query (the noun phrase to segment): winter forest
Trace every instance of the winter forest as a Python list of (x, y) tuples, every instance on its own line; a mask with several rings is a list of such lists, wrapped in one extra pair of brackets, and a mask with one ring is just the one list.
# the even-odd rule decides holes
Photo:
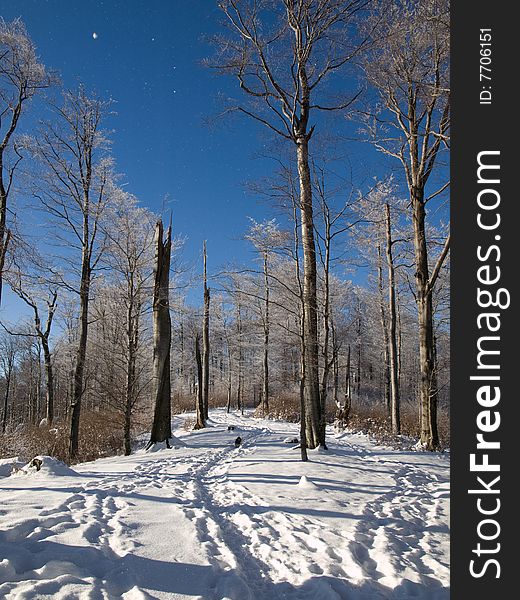
[[(449, 255), (449, 4), (443, 0), (208, 0), (195, 7), (182, 3), (94, 2), (99, 28), (81, 27), (93, 61), (66, 45), (57, 50), (49, 29), (54, 19), (79, 30), (82, 8), (56, 0), (38, 9), (48, 22), (40, 31), (30, 13), (37, 4), (28, 0), (4, 12), (0, 24), (0, 500), (0, 596), (8, 598), (252, 598), (449, 598)], [(130, 68), (151, 103), (140, 106), (131, 80), (111, 90), (107, 73), (117, 73), (138, 54), (144, 59)], [(182, 85), (164, 97), (148, 87), (184, 74), (199, 97), (182, 99)], [(121, 33), (109, 55), (109, 32), (115, 30), (141, 23), (149, 50)], [(194, 46), (177, 41), (173, 68), (161, 45), (183, 28)], [(191, 158), (191, 134), (211, 157)], [(192, 187), (165, 189), (184, 177)], [(147, 161), (159, 164), (146, 174)]]

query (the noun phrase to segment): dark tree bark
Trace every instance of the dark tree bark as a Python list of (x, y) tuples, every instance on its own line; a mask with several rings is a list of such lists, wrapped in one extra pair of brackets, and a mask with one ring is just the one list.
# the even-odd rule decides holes
[(163, 224), (160, 219), (156, 224), (155, 243), (156, 248), (154, 276), (153, 319), (153, 383), (152, 400), (155, 406), (153, 423), (148, 448), (156, 443), (165, 442), (169, 448), (169, 440), (172, 436), (171, 427), (171, 393), (170, 370), (171, 335), (171, 323), (169, 307), (169, 279), (171, 248), (171, 225), (167, 231), (166, 236), (163, 240)]
[[(69, 456), (72, 459), (76, 458), (78, 452), (81, 403), (84, 392), (84, 376), (87, 346), (88, 330), (89, 297), (92, 272), (91, 261), (90, 232), (90, 215), (88, 194), (90, 190), (90, 184), (85, 192), (84, 204), (83, 233), (82, 266), (79, 296), (80, 300), (79, 335), (73, 380), (73, 395), (71, 400), (70, 415)], [(86, 176), (90, 181), (90, 175)]]
[(264, 289), (265, 303), (263, 324), (264, 332), (263, 355), (263, 376), (262, 399), (262, 413), (265, 417), (269, 412), (269, 347), (270, 325), (270, 297), (269, 274), (268, 253), (265, 249), (263, 259)]
[(195, 430), (205, 428), (205, 408), (203, 396), (203, 366), (200, 348), (200, 338), (199, 333), (196, 333), (195, 338), (195, 352), (197, 376), (198, 385), (197, 388), (196, 417), (196, 423), (194, 427)]
[(137, 352), (139, 340), (139, 317), (141, 310), (140, 303), (136, 297), (134, 283), (134, 274), (131, 272), (129, 280), (129, 292), (127, 316), (127, 355), (126, 378), (126, 393), (124, 411), (124, 452), (127, 456), (131, 454), (131, 436), (132, 414), (133, 407), (136, 400), (136, 391), (137, 381), (136, 372)]
[(203, 337), (202, 366), (203, 370), (202, 383), (202, 388), (204, 412), (204, 419), (209, 419), (209, 369), (210, 347), (210, 290), (207, 285), (207, 262), (206, 243), (204, 240), (203, 249), (203, 256), (204, 272), (203, 276), (204, 298), (203, 333)]

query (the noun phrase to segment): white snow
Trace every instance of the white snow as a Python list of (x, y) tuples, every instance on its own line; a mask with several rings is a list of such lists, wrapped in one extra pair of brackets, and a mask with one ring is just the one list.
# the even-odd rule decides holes
[(316, 484), (311, 481), (304, 475), (302, 475), (298, 483), (298, 486), (302, 488), (310, 489), (314, 489), (318, 487)]
[[(449, 599), (449, 460), (447, 455), (399, 451), (377, 446), (362, 434), (329, 435), (328, 450), (309, 451), (309, 462), (301, 463), (299, 448), (288, 447), (284, 440), (298, 435), (298, 425), (251, 418), (218, 410), (212, 412), (212, 427), (188, 433), (182, 429), (183, 416), (174, 418), (175, 433), (186, 445), (151, 453), (140, 451), (131, 456), (107, 458), (75, 466), (67, 474), (44, 456), (41, 470), (34, 476), (13, 476), (0, 478), (0, 597), (9, 600), (56, 598), (145, 600), (150, 598), (237, 600), (360, 600)], [(238, 449), (234, 447), (236, 431), (227, 431), (227, 425), (235, 425), (244, 441)]]
[(153, 453), (158, 452), (164, 450), (174, 449), (178, 449), (182, 446), (187, 445), (180, 439), (175, 435), (169, 439), (169, 443), (170, 449), (165, 442), (155, 443), (151, 446), (144, 449), (144, 452), (149, 453)]
[(53, 457), (44, 455), (42, 456), (37, 456), (28, 463), (13, 472), (12, 476), (26, 476), (28, 475), (42, 477), (70, 476), (75, 476), (78, 474), (67, 465)]

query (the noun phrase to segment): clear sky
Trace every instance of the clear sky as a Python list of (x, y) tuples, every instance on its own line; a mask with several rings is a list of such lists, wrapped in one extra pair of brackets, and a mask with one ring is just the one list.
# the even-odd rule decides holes
[[(198, 260), (203, 239), (208, 239), (209, 270), (216, 270), (228, 261), (247, 260), (251, 252), (245, 242), (237, 241), (248, 226), (248, 216), (260, 219), (272, 216), (268, 208), (244, 190), (244, 183), (267, 174), (272, 163), (255, 157), (265, 141), (260, 127), (245, 119), (208, 125), (207, 121), (217, 114), (222, 106), (222, 97), (241, 96), (236, 83), (232, 78), (219, 77), (200, 63), (213, 52), (206, 38), (220, 30), (219, 22), (222, 17), (213, 0), (19, 0), (8, 2), (3, 0), (0, 12), (4, 19), (22, 18), (43, 62), (60, 73), (65, 87), (75, 87), (79, 81), (103, 96), (114, 98), (116, 114), (109, 126), (113, 127), (114, 153), (119, 171), (123, 173), (128, 190), (136, 195), (144, 205), (159, 213), (164, 205), (166, 218), (172, 209), (175, 234), (187, 236), (185, 257), (189, 262)], [(366, 167), (368, 160), (380, 162), (367, 144), (359, 144), (350, 149), (352, 162)], [(6, 293), (3, 315), (12, 301)]]

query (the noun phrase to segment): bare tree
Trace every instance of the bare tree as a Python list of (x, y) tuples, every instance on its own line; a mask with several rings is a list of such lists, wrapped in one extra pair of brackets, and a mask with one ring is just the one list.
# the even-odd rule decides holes
[[(321, 407), (320, 442), (322, 446), (326, 448), (326, 414), (330, 373), (335, 357), (334, 346), (331, 353), (331, 343), (333, 336), (333, 324), (331, 282), (333, 265), (335, 261), (334, 252), (334, 247), (339, 237), (344, 234), (358, 223), (359, 219), (354, 217), (352, 209), (357, 200), (349, 198), (341, 185), (342, 204), (337, 208), (333, 206), (332, 196), (339, 191), (328, 189), (327, 179), (329, 175), (324, 167), (314, 167), (314, 190), (319, 202), (321, 217), (321, 228), (316, 224), (317, 245), (322, 275), (321, 295), (323, 308), (322, 349), (323, 364), (320, 395)], [(347, 195), (347, 201), (343, 199)]]
[(392, 237), (390, 204), (386, 201), (385, 208), (386, 254), (388, 274), (388, 292), (389, 296), (388, 301), (388, 338), (390, 385), (391, 392), (390, 399), (392, 432), (395, 434), (400, 434), (400, 396), (398, 370), (397, 323), (395, 270), (393, 254), (393, 246), (395, 242)]
[(223, 0), (219, 5), (228, 19), (231, 34), (221, 41), (221, 68), (237, 77), (240, 87), (252, 99), (252, 105), (235, 109), (258, 121), (292, 144), (296, 155), (299, 183), (299, 203), (303, 254), (304, 338), (303, 357), (306, 373), (304, 390), (307, 418), (306, 435), (309, 447), (314, 448), (320, 443), (321, 412), (318, 355), (317, 286), (316, 251), (314, 233), (312, 188), (309, 161), (309, 143), (316, 127), (310, 121), (312, 112), (344, 110), (353, 102), (353, 96), (330, 102), (324, 96), (325, 83), (342, 69), (359, 50), (361, 42), (352, 43), (349, 29), (357, 15), (367, 4), (366, 0), (333, 0), (317, 3), (310, 0), (282, 0), (278, 5), (268, 0)]
[(380, 151), (398, 160), (403, 168), (408, 189), (412, 216), (415, 263), (415, 277), (419, 330), (421, 434), (421, 442), (425, 448), (432, 450), (439, 446), (437, 423), (437, 382), (436, 378), (432, 294), (438, 275), (449, 249), (449, 235), (432, 271), (429, 263), (426, 224), (426, 207), (431, 200), (439, 196), (448, 188), (449, 182), (441, 183), (430, 193), (426, 190), (432, 174), (438, 165), (440, 153), (448, 147), (450, 122), (449, 65), (449, 8), (447, 0), (422, 0), (418, 2), (382, 2), (378, 4), (372, 17), (366, 21), (367, 31), (378, 23), (380, 43), (375, 45), (365, 61), (365, 71), (369, 82), (377, 90), (382, 106), (380, 112), (367, 114), (367, 121), (372, 129), (374, 143)]
[(163, 224), (161, 220), (156, 223), (155, 242), (154, 294), (153, 299), (153, 326), (154, 332), (153, 355), (153, 388), (152, 397), (155, 408), (152, 429), (148, 447), (152, 447), (155, 443), (166, 442), (167, 447), (172, 436), (171, 427), (171, 393), (170, 370), (171, 335), (171, 321), (169, 307), (169, 278), (171, 251), (171, 224), (166, 233), (166, 238), (163, 234)]
[[(126, 383), (123, 408), (124, 416), (124, 451), (126, 456), (131, 453), (131, 437), (132, 415), (140, 396), (141, 389), (138, 365), (139, 352), (141, 347), (141, 334), (142, 320), (144, 313), (149, 307), (147, 296), (151, 284), (153, 253), (153, 225), (154, 215), (146, 209), (138, 206), (136, 198), (126, 192), (120, 190), (114, 194), (110, 208), (103, 220), (103, 227), (108, 239), (103, 265), (109, 269), (115, 282), (118, 301), (127, 309), (122, 325), (124, 329), (125, 346), (122, 350)], [(111, 319), (116, 319), (118, 315), (111, 315)]]
[(246, 235), (246, 239), (250, 240), (259, 253), (262, 264), (263, 288), (263, 310), (261, 310), (261, 316), (263, 335), (263, 353), (262, 364), (263, 368), (262, 391), (262, 411), (265, 416), (269, 411), (269, 350), (271, 325), (270, 312), (270, 291), (271, 285), (270, 256), (276, 249), (280, 249), (286, 242), (286, 236), (284, 232), (281, 232), (275, 220), (269, 220), (259, 223), (252, 219), (250, 228)]
[[(45, 369), (46, 397), (46, 402), (45, 417), (48, 425), (51, 426), (54, 418), (54, 375), (52, 355), (50, 344), (50, 338), (51, 330), (57, 306), (57, 298), (58, 296), (57, 287), (51, 283), (47, 285), (47, 292), (44, 296), (44, 301), (46, 305), (46, 311), (45, 326), (42, 322), (41, 309), (38, 303), (40, 294), (30, 290), (30, 285), (24, 281), (23, 275), (19, 272), (10, 278), (10, 286), (14, 293), (20, 298), (32, 309), (34, 317), (34, 337), (36, 337), (41, 345)], [(28, 336), (27, 332), (19, 335)]]
[(20, 18), (8, 23), (0, 17), (0, 305), (1, 303), (3, 276), (6, 256), (12, 232), (7, 223), (8, 207), (8, 200), (12, 191), (16, 170), (23, 157), (14, 137), (22, 115), (31, 99), (42, 90), (53, 84), (55, 77), (47, 72), (43, 64), (39, 62), (35, 47)]
[[(81, 402), (84, 391), (84, 377), (88, 332), (88, 321), (90, 290), (93, 274), (102, 255), (104, 239), (100, 225), (103, 214), (114, 192), (114, 178), (112, 161), (107, 153), (109, 145), (105, 132), (101, 128), (110, 103), (88, 94), (82, 86), (75, 92), (65, 92), (63, 104), (55, 107), (58, 122), (45, 124), (35, 141), (30, 141), (32, 150), (42, 166), (34, 192), (44, 209), (62, 232), (57, 234), (60, 240), (68, 249), (61, 259), (78, 273), (79, 287), (63, 280), (65, 286), (79, 295), (80, 307), (79, 332), (74, 373), (74, 385), (70, 409), (70, 427), (69, 450), (70, 458), (75, 459), (78, 451)], [(80, 254), (80, 267), (76, 270), (77, 258), (69, 256), (70, 248)]]

